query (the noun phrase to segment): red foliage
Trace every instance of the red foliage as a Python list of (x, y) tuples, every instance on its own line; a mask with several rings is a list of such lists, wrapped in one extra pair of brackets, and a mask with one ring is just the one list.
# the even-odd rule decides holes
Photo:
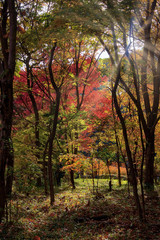
[[(61, 110), (63, 109), (65, 113), (65, 118), (67, 118), (67, 114), (72, 113), (74, 105), (74, 111), (85, 111), (87, 116), (86, 121), (88, 125), (87, 129), (79, 136), (79, 142), (84, 150), (90, 150), (93, 144), (94, 140), (90, 136), (94, 129), (97, 124), (96, 119), (102, 122), (107, 118), (111, 116), (111, 97), (110, 97), (106, 87), (107, 83), (107, 78), (102, 76), (97, 66), (94, 61), (92, 63), (92, 58), (88, 56), (85, 58), (83, 56), (79, 58), (78, 66), (75, 62), (71, 63), (68, 62), (64, 72), (63, 65), (60, 61), (53, 64), (53, 70), (55, 81), (59, 84), (61, 83), (63, 77), (63, 84), (61, 90)], [(51, 104), (53, 104), (55, 98), (55, 94), (48, 75), (47, 71), (41, 70), (37, 70), (33, 69), (33, 78), (31, 83), (31, 79), (27, 80), (27, 75), (25, 71), (20, 72), (20, 77), (15, 77), (14, 81), (15, 97), (15, 108), (23, 117), (32, 113), (33, 113), (33, 107), (29, 95), (29, 91), (31, 90), (35, 98), (38, 110), (43, 109), (49, 111)], [(59, 53), (60, 49), (57, 50)]]
[(33, 112), (33, 108), (31, 100), (29, 96), (29, 91), (31, 91), (35, 99), (38, 111), (42, 109), (46, 110), (50, 110), (49, 109), (51, 102), (53, 102), (55, 98), (55, 94), (52, 86), (51, 85), (47, 75), (42, 71), (38, 70), (33, 70), (33, 78), (31, 81), (30, 77), (28, 81), (27, 80), (27, 75), (26, 71), (21, 71), (19, 77), (15, 76), (14, 79), (14, 101), (15, 113), (16, 115), (20, 115), (24, 117), (29, 115)]

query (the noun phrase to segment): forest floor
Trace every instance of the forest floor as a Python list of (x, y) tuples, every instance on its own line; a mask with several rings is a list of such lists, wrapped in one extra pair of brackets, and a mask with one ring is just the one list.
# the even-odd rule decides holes
[[(112, 240), (116, 239), (129, 240), (156, 240), (160, 239), (160, 197), (155, 193), (154, 195), (150, 196), (145, 195), (146, 209), (146, 222), (140, 222), (136, 212), (133, 196), (128, 194), (126, 182), (122, 181), (122, 187), (118, 187), (118, 184), (116, 180), (113, 181), (113, 190), (108, 192), (108, 181), (104, 179), (99, 180), (98, 192), (96, 194), (92, 194), (92, 184), (91, 180), (76, 179), (76, 189), (72, 191), (71, 187), (61, 187), (59, 191), (56, 194), (54, 206), (50, 207), (49, 198), (39, 194), (33, 195), (26, 198), (24, 195), (15, 196), (15, 199), (10, 202), (11, 206), (7, 206), (12, 210), (8, 214), (9, 222), (0, 224), (0, 240), (10, 240), (14, 239), (19, 240), (27, 239), (34, 240), (99, 240)], [(157, 191), (159, 191), (160, 186), (157, 186)]]

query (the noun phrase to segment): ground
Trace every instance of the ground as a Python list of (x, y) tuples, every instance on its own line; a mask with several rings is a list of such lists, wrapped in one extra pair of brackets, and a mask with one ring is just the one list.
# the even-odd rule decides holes
[[(7, 239), (12, 240), (12, 239), (21, 240), (25, 239), (36, 240), (97, 240), (112, 240), (117, 239), (128, 240), (156, 240), (160, 239), (160, 218), (160, 199), (157, 194), (157, 192), (150, 196), (145, 194), (146, 210), (146, 221), (143, 222), (139, 221), (132, 194), (128, 195), (127, 185), (124, 180), (120, 188), (116, 180), (113, 181), (113, 190), (108, 192), (108, 180), (102, 179), (98, 181), (98, 191), (94, 195), (92, 192), (92, 181), (88, 179), (76, 179), (76, 189), (72, 191), (71, 187), (63, 186), (56, 194), (54, 206), (50, 207), (49, 198), (39, 194), (28, 196), (21, 195), (15, 196), (8, 206), (8, 223), (2, 223), (0, 227), (0, 239), (3, 240)], [(158, 185), (156, 190), (159, 190)]]

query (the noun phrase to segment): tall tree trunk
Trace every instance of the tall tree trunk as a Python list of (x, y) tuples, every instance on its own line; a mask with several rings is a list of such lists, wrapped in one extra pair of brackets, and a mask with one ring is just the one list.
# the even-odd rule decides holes
[[(34, 83), (33, 78), (32, 67), (30, 67), (31, 54), (29, 53), (28, 52), (28, 56), (26, 60), (27, 78), (27, 89), (29, 97), (31, 101), (34, 114), (35, 118), (35, 122), (34, 124), (35, 128), (34, 133), (35, 131), (35, 141), (36, 151), (35, 155), (38, 161), (40, 157), (40, 142), (39, 125), (39, 113), (36, 100), (32, 90)], [(37, 179), (37, 186), (41, 187), (41, 178), (40, 175)]]
[[(1, 184), (0, 192), (1, 190), (0, 195), (2, 198), (2, 200), (0, 208), (0, 222), (3, 215), (4, 209), (4, 202), (3, 202), (6, 198), (7, 196), (11, 195), (12, 184), (13, 178), (13, 150), (11, 136), (12, 119), (13, 107), (13, 80), (12, 76), (10, 72), (8, 72), (8, 73), (5, 77), (1, 79), (1, 120), (0, 141), (0, 169), (1, 181), (0, 186)], [(7, 172), (7, 176), (5, 178), (5, 173), (6, 167), (8, 168)]]
[(126, 151), (129, 163), (130, 171), (132, 180), (133, 192), (135, 200), (136, 205), (138, 212), (140, 220), (144, 219), (143, 218), (143, 215), (140, 201), (138, 193), (137, 185), (137, 181), (134, 169), (133, 161), (131, 152), (129, 144), (127, 131), (125, 121), (122, 115), (120, 107), (118, 103), (118, 101), (116, 93), (119, 82), (121, 78), (121, 73), (120, 75), (121, 68), (120, 70), (121, 64), (121, 60), (118, 66), (116, 79), (114, 87), (112, 91), (112, 95), (114, 102), (115, 108), (118, 116), (120, 120), (123, 132), (123, 135), (125, 143)]
[(143, 135), (141, 122), (139, 117), (139, 122), (140, 134), (141, 138), (142, 152), (142, 159), (141, 163), (140, 176), (141, 193), (142, 197), (142, 200), (143, 214), (145, 220), (145, 201), (144, 194), (143, 179), (143, 171), (144, 163), (145, 149)]
[(34, 114), (35, 118), (35, 144), (37, 148), (37, 152), (36, 155), (38, 159), (39, 157), (39, 149), (40, 145), (39, 128), (39, 114), (37, 105), (32, 89), (34, 84), (33, 81), (33, 77), (32, 68), (30, 67), (30, 63), (31, 57), (29, 53), (28, 52), (28, 57), (26, 61), (27, 77), (27, 82), (28, 94), (31, 101)]
[(54, 198), (54, 190), (53, 177), (52, 160), (53, 143), (53, 142), (55, 138), (57, 125), (58, 119), (59, 110), (60, 100), (60, 93), (59, 89), (57, 89), (56, 94), (56, 104), (54, 116), (53, 124), (49, 138), (49, 142), (48, 159), (48, 169), (49, 179), (50, 195), (50, 202), (52, 206), (53, 204), (55, 199)]
[[(143, 126), (146, 138), (145, 164), (145, 185), (147, 188), (154, 189), (154, 180), (153, 176), (154, 168), (154, 162), (155, 148), (154, 143), (155, 139), (154, 138), (155, 128), (157, 121), (157, 117), (159, 109), (160, 77), (160, 54), (156, 55), (157, 50), (155, 46), (155, 43), (152, 44), (152, 39), (151, 32), (154, 15), (157, 11), (156, 10), (157, 0), (154, 0), (149, 3), (149, 0), (146, 6), (146, 16), (145, 23), (141, 18), (141, 27), (143, 24), (144, 34), (144, 44), (142, 60), (141, 73), (141, 79), (142, 91), (144, 103), (147, 122), (147, 128), (145, 128), (143, 124)], [(147, 79), (148, 75), (148, 69), (150, 64), (151, 66), (152, 73), (153, 91), (153, 102), (151, 101), (150, 100), (148, 88), (148, 83)], [(158, 59), (157, 63), (157, 67), (155, 63), (156, 60), (154, 59)], [(149, 58), (150, 55), (150, 62), (148, 62)]]
[(154, 156), (155, 152), (154, 139), (154, 133), (153, 133), (148, 140), (146, 146), (145, 163), (145, 177), (144, 182), (147, 189), (152, 189), (153, 191), (154, 187)]
[[(1, 17), (0, 32), (1, 50), (1, 54), (4, 60), (0, 59), (0, 87), (1, 91), (0, 98), (0, 126), (1, 124), (0, 133), (0, 221), (1, 223), (4, 213), (5, 204), (7, 199), (7, 196), (11, 195), (13, 178), (13, 171), (14, 159), (11, 135), (12, 124), (13, 106), (13, 79), (15, 67), (16, 43), (16, 35), (17, 23), (16, 18), (15, 4), (14, 0), (6, 0), (2, 2)], [(9, 31), (9, 38), (5, 38), (7, 31)], [(7, 172), (7, 176), (5, 176), (6, 168), (8, 168)]]
[(116, 111), (117, 109), (117, 113), (120, 119), (123, 131), (123, 134), (125, 142), (126, 150), (129, 163), (131, 176), (132, 180), (133, 190), (135, 201), (137, 208), (140, 220), (141, 219), (143, 218), (142, 210), (138, 194), (137, 183), (136, 177), (133, 164), (133, 161), (129, 145), (128, 139), (127, 132), (126, 128), (125, 123), (122, 116), (120, 112), (120, 107), (119, 109), (118, 104), (115, 96), (114, 96)]
[(51, 54), (48, 68), (49, 70), (50, 80), (53, 87), (56, 93), (56, 97), (55, 108), (54, 117), (52, 127), (49, 138), (49, 142), (48, 157), (48, 169), (49, 179), (50, 197), (50, 204), (53, 205), (55, 199), (54, 196), (54, 190), (53, 177), (52, 160), (53, 142), (55, 138), (56, 134), (57, 125), (58, 121), (59, 110), (61, 94), (60, 92), (60, 88), (62, 86), (63, 82), (63, 80), (61, 84), (60, 83), (60, 87), (58, 87), (55, 82), (53, 73), (52, 68), (52, 63), (53, 57), (57, 44), (56, 42), (51, 50)]

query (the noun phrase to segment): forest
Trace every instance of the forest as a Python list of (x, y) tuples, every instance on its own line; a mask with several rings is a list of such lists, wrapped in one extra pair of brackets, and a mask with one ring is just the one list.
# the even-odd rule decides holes
[(0, 240), (19, 240), (27, 239), (34, 240), (112, 240), (116, 239), (125, 240), (155, 240), (160, 238), (160, 124), (160, 0), (0, 0), (0, 7), (0, 185)]

